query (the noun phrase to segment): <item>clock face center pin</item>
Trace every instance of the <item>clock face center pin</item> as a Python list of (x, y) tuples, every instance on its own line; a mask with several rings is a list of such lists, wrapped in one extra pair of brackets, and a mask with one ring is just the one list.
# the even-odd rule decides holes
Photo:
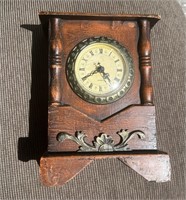
[(101, 73), (104, 73), (105, 68), (104, 67), (99, 64), (101, 63), (98, 63), (97, 71)]

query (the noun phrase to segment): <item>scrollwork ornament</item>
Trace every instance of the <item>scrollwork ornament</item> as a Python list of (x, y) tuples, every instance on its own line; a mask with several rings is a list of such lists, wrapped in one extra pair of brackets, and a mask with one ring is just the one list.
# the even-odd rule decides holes
[(144, 139), (145, 137), (144, 131), (136, 130), (129, 132), (127, 129), (123, 130), (123, 129), (117, 132), (121, 139), (119, 143), (117, 144), (116, 145), (112, 137), (104, 133), (102, 133), (98, 136), (95, 139), (92, 143), (92, 145), (88, 143), (85, 141), (86, 135), (81, 131), (77, 131), (75, 135), (75, 136), (65, 132), (60, 132), (57, 136), (57, 140), (60, 142), (62, 142), (67, 139), (71, 140), (79, 145), (79, 149), (78, 152), (104, 152), (123, 151), (129, 151), (131, 150), (128, 144), (129, 139), (130, 141), (136, 134), (139, 138), (140, 139)]

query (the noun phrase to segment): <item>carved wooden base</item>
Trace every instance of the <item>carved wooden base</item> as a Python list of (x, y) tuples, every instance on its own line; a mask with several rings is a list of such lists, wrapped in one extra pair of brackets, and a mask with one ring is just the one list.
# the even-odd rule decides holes
[(81, 171), (88, 165), (92, 162), (97, 159), (116, 158), (134, 170), (148, 181), (165, 182), (170, 180), (170, 165), (169, 156), (165, 153), (157, 151), (131, 151), (133, 152), (101, 153), (78, 153), (74, 154), (62, 153), (49, 153), (43, 156), (40, 161), (40, 175), (42, 183), (47, 186), (57, 186), (62, 185), (69, 181)]

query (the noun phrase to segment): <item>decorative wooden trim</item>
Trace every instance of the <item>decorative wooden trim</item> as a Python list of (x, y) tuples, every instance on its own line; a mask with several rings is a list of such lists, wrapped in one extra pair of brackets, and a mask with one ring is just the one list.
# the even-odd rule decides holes
[(128, 148), (128, 141), (130, 141), (133, 137), (134, 135), (138, 135), (139, 139), (143, 139), (145, 138), (145, 134), (141, 131), (139, 130), (135, 130), (130, 132), (126, 129), (127, 130), (121, 130), (116, 133), (121, 137), (121, 141), (117, 144), (115, 144), (113, 138), (110, 136), (104, 133), (103, 133), (96, 137), (94, 141), (93, 142), (92, 141), (93, 145), (90, 144), (85, 141), (86, 135), (81, 131), (76, 132), (76, 136), (63, 132), (59, 133), (57, 137), (57, 140), (61, 142), (62, 142), (67, 139), (71, 140), (78, 144), (79, 145), (79, 149), (78, 152), (100, 152), (125, 151), (129, 151), (131, 150), (129, 146)]
[(157, 21), (161, 19), (160, 15), (152, 14), (113, 14), (115, 15), (104, 13), (106, 14), (100, 13), (93, 13), (95, 14), (89, 13), (83, 13), (62, 12), (58, 12), (40, 11), (39, 14), (40, 19), (43, 25), (46, 24), (49, 19), (53, 17), (55, 18), (56, 17), (67, 20), (71, 19), (80, 20), (87, 18), (85, 19), (88, 20), (112, 20), (110, 21), (114, 20), (118, 21), (123, 20), (137, 21), (143, 19), (148, 19), (151, 23), (150, 22), (151, 29), (157, 22)]
[(49, 21), (49, 61), (50, 75), (50, 79), (49, 98), (49, 103), (52, 104), (56, 105), (61, 104), (62, 86), (62, 79), (61, 81), (62, 74), (61, 76), (62, 70), (62, 40), (60, 32), (61, 20), (62, 19), (56, 18), (51, 18)]
[(141, 86), (140, 90), (141, 102), (143, 105), (153, 105), (153, 90), (151, 78), (151, 52), (150, 33), (150, 21), (149, 21), (145, 19), (143, 20), (141, 20), (138, 22), (139, 26), (139, 33), (140, 31), (139, 38), (138, 50), (139, 52), (139, 65), (141, 76)]

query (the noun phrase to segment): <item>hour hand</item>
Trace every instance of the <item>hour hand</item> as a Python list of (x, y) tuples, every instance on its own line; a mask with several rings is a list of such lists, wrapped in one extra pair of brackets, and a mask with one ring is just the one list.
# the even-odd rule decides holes
[(107, 73), (103, 73), (103, 78), (108, 80), (109, 83), (111, 83), (111, 81), (109, 77), (109, 74)]

